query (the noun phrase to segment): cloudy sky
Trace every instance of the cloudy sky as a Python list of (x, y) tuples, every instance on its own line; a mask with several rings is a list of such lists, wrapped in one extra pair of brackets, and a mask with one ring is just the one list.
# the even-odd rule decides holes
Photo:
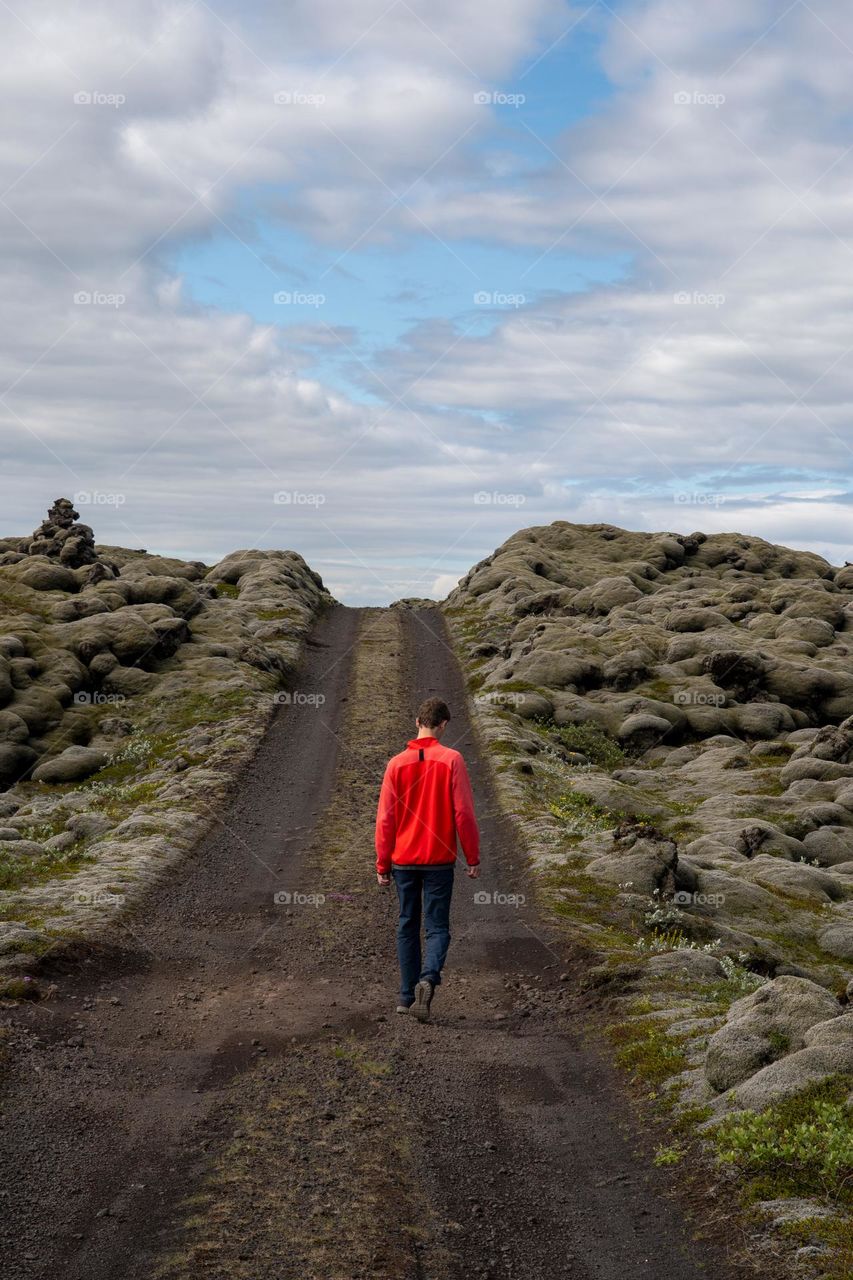
[(853, 368), (853, 8), (843, 0), (619, 0), (574, 4), (554, 0), (326, 0), (67, 3), (11, 0), (0, 7), (5, 128), (0, 145), (2, 534), (30, 532), (53, 497), (71, 495), (99, 540), (209, 560), (244, 546), (297, 548), (348, 604), (445, 593), (465, 570), (518, 528), (557, 519), (689, 532), (739, 530), (819, 552), (838, 564), (853, 558), (850, 536)]

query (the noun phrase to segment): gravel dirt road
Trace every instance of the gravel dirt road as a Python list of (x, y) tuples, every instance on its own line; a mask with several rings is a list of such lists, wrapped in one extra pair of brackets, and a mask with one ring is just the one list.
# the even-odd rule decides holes
[[(54, 998), (2, 1010), (7, 1035), (0, 1122), (0, 1234), (8, 1274), (16, 1280), (220, 1280), (452, 1280), (464, 1276), (545, 1280), (741, 1279), (718, 1232), (698, 1244), (668, 1172), (657, 1168), (620, 1081), (573, 1015), (580, 964), (538, 918), (513, 825), (499, 810), (467, 716), (462, 678), (437, 609), (354, 609), (340, 606), (321, 619), (310, 640), (294, 700), (277, 715), (252, 764), (192, 858), (96, 953), (53, 960)], [(395, 1014), (394, 901), (373, 874), (372, 827), (385, 760), (411, 736), (414, 707), (430, 692), (447, 697), (454, 715), (445, 740), (467, 756), (481, 823), (484, 869), (476, 883), (457, 870), (449, 965), (428, 1026)]]

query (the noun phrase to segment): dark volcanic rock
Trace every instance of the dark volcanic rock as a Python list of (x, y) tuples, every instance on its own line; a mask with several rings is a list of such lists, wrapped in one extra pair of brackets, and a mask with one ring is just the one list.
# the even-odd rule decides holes
[(77, 523), (79, 515), (68, 498), (58, 498), (48, 511), (48, 516), (34, 532), (28, 551), (29, 556), (43, 556), (57, 560), (70, 570), (95, 563), (97, 559), (93, 530), (87, 525)]

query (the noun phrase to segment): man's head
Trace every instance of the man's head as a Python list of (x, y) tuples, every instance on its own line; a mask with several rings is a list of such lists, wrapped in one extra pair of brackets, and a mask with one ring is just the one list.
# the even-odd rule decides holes
[(450, 719), (450, 712), (445, 702), (441, 698), (434, 697), (424, 700), (419, 706), (416, 719), (417, 728), (422, 734), (426, 733), (436, 738), (440, 737)]

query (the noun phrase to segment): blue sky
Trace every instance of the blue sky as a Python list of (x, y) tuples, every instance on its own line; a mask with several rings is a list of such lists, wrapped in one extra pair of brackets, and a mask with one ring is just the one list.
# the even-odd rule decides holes
[[(544, 258), (540, 246), (511, 245), (487, 235), (444, 242), (419, 223), (391, 230), (379, 245), (370, 234), (351, 243), (321, 242), (307, 230), (265, 215), (267, 207), (288, 202), (288, 189), (270, 186), (240, 191), (237, 201), (240, 240), (227, 227), (213, 226), (210, 237), (178, 247), (168, 265), (185, 278), (188, 297), (203, 305), (248, 314), (261, 323), (280, 325), (288, 336), (304, 326), (342, 327), (358, 337), (347, 344), (368, 363), (376, 350), (397, 343), (414, 324), (443, 318), (473, 333), (489, 333), (502, 311), (619, 280), (631, 267), (628, 251), (579, 252), (560, 244)], [(554, 145), (566, 129), (598, 111), (614, 91), (599, 63), (599, 35), (581, 23), (561, 40), (543, 36), (541, 47), (496, 84), (471, 78), (471, 95), (486, 93), (493, 99), (481, 105), (488, 116), (469, 151), (499, 174), (499, 185), (510, 191), (552, 167), (552, 156), (543, 144)], [(374, 398), (348, 348), (330, 349), (323, 333), (312, 367), (313, 373), (358, 398)], [(379, 210), (412, 189), (418, 178), (389, 191), (365, 166), (364, 183), (375, 188)]]
[[(467, 240), (448, 248), (427, 234), (400, 237), (399, 244), (352, 249), (340, 263), (338, 253), (313, 244), (309, 236), (261, 222), (256, 226), (251, 252), (226, 231), (204, 244), (190, 246), (174, 256), (173, 268), (185, 277), (188, 297), (203, 305), (250, 315), (260, 323), (278, 325), (298, 342), (298, 330), (318, 326), (323, 346), (317, 350), (312, 372), (358, 397), (372, 396), (353, 354), (369, 362), (375, 350), (396, 344), (412, 326), (434, 319), (448, 320), (465, 331), (488, 334), (503, 312), (546, 299), (550, 295), (580, 292), (594, 285), (617, 281), (627, 268), (626, 255), (582, 256), (558, 253), (539, 263), (522, 249)], [(344, 346), (328, 348), (324, 327), (350, 329), (354, 337)]]

